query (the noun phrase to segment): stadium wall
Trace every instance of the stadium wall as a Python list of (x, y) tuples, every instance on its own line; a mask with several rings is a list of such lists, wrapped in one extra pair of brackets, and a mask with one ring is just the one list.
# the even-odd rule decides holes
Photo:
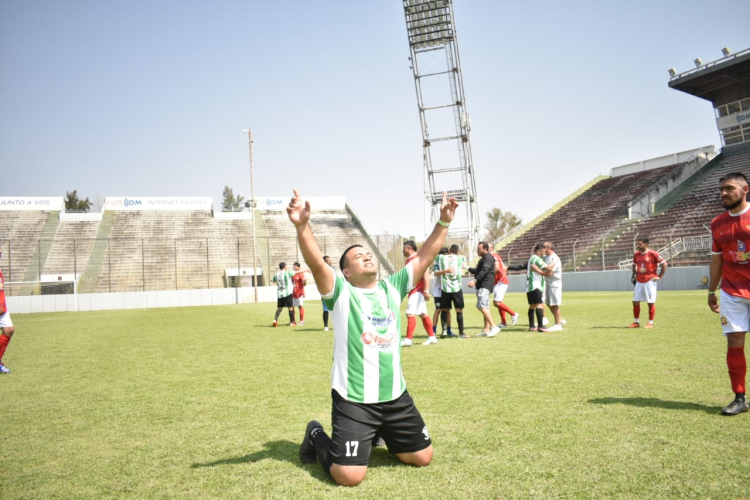
[[(78, 311), (129, 309), (227, 305), (253, 303), (254, 297), (253, 287), (233, 288), (126, 292), (78, 294)], [(563, 273), (564, 292), (597, 291), (632, 291), (631, 271), (596, 271), (590, 272)], [(72, 312), (76, 310), (74, 295), (44, 295), (40, 296), (7, 296), (9, 310), (14, 314), (58, 312)], [(659, 285), (659, 291), (694, 290), (698, 288), (703, 277), (709, 275), (709, 266), (670, 268)], [(258, 287), (259, 302), (275, 304), (277, 287), (273, 286)], [(525, 292), (525, 275), (511, 275), (509, 279), (509, 292)], [(307, 285), (306, 290), (306, 301), (320, 300), (320, 295), (315, 286)], [(466, 287), (469, 278), (464, 278), (463, 283), (464, 294), (475, 294), (475, 289)]]

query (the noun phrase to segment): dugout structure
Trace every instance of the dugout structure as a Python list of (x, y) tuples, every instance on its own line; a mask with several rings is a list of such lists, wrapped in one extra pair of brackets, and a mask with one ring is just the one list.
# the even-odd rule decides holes
[(725, 156), (750, 152), (750, 48), (733, 54), (729, 48), (723, 48), (723, 58), (704, 64), (700, 57), (694, 61), (696, 68), (677, 74), (674, 68), (670, 70), (669, 87), (709, 101), (714, 106), (715, 118)]
[[(477, 202), (475, 178), (470, 139), (471, 124), (465, 98), (452, 0), (403, 0), (409, 45), (411, 54), (409, 58), (414, 77), (422, 136), (425, 200), (430, 209), (431, 224), (435, 224), (439, 217), (443, 191), (466, 205), (466, 218), (463, 225), (459, 219), (454, 220), (448, 238), (468, 240), (470, 258), (472, 258), (479, 236), (479, 214)], [(425, 234), (430, 233), (425, 226)]]

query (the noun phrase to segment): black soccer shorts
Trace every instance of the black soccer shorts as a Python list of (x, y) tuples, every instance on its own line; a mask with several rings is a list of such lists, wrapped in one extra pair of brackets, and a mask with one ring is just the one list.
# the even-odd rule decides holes
[(293, 307), (293, 298), (291, 294), (289, 295), (281, 298), (277, 298), (277, 308), (289, 308)]
[(529, 305), (536, 304), (542, 304), (544, 303), (542, 291), (539, 289), (535, 289), (532, 291), (527, 293), (527, 301)]
[(459, 290), (458, 292), (443, 292), (443, 300), (442, 305), (443, 309), (450, 310), (452, 306), (458, 309), (463, 309), (465, 304), (464, 305), (464, 300), (463, 291)]
[(373, 404), (354, 403), (343, 399), (336, 391), (332, 389), (332, 434), (331, 453), (335, 464), (349, 466), (355, 465), (364, 466), (368, 464), (374, 437), (376, 433), (384, 440), (391, 454), (418, 452), (429, 447), (432, 443), (426, 425), (407, 390), (397, 399), (389, 402)]

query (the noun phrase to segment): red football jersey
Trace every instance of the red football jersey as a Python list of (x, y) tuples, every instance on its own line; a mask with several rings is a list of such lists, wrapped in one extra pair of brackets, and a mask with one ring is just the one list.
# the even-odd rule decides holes
[(292, 278), (293, 285), (292, 298), (300, 298), (305, 297), (304, 287), (305, 277), (303, 272), (299, 274), (295, 274)]
[(499, 269), (495, 273), (495, 285), (502, 283), (508, 285), (509, 281), (507, 275), (503, 262), (500, 256), (496, 252), (492, 252), (491, 254), (499, 265)]
[(1, 269), (0, 272), (0, 314), (4, 314), (7, 312), (7, 308), (5, 295), (4, 284), (4, 279)]
[(712, 254), (721, 254), (723, 259), (721, 289), (728, 294), (744, 298), (750, 298), (750, 250), (750, 208), (739, 215), (734, 215), (727, 211), (715, 218), (710, 225), (713, 239), (712, 248)]
[[(425, 287), (425, 282), (423, 276), (416, 285), (414, 289), (410, 291), (408, 295), (410, 296), (415, 293), (417, 292), (424, 293)], [(412, 261), (416, 256), (416, 254), (414, 254), (406, 260), (405, 265)]]
[(641, 283), (645, 283), (658, 276), (657, 273), (658, 264), (664, 262), (664, 259), (654, 250), (649, 249), (644, 253), (636, 252), (634, 256), (633, 262), (636, 266), (636, 271), (637, 281)]

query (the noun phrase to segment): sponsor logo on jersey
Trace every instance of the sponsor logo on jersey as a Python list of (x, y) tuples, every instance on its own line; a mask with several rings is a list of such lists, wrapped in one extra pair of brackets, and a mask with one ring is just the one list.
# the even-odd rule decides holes
[(740, 264), (747, 264), (750, 260), (750, 252), (747, 251), (747, 247), (743, 240), (737, 240), (737, 252), (729, 251), (729, 253), (732, 257), (733, 261)]
[(394, 331), (385, 335), (365, 331), (361, 335), (362, 342), (367, 346), (383, 350), (390, 350), (397, 344), (399, 339), (398, 335)]

